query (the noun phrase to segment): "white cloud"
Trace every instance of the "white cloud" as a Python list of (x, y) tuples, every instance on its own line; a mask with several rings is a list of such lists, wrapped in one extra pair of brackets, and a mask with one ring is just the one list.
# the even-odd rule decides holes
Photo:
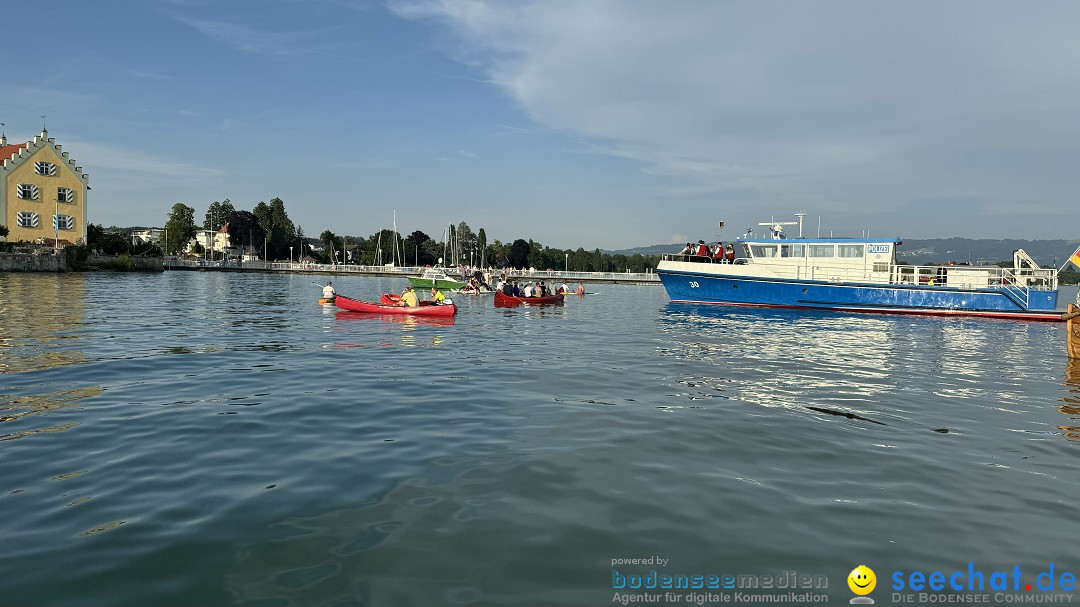
[[(83, 170), (91, 174), (91, 186), (99, 193), (107, 189), (115, 191), (136, 191), (144, 189), (159, 189), (218, 182), (224, 174), (222, 170), (167, 158), (157, 157), (143, 150), (120, 148), (108, 145), (74, 140), (65, 143), (64, 148), (83, 166)], [(85, 165), (78, 160), (85, 157)]]
[(199, 19), (178, 15), (171, 15), (175, 19), (191, 27), (200, 33), (220, 43), (235, 47), (242, 51), (253, 54), (274, 57), (285, 57), (311, 53), (337, 56), (326, 51), (325, 45), (319, 41), (331, 30), (326, 28), (313, 30), (302, 30), (283, 32), (276, 32), (257, 29), (245, 24), (213, 20)]
[[(451, 55), (480, 69), (537, 124), (578, 137), (589, 151), (634, 160), (647, 173), (672, 180), (668, 195), (718, 198), (756, 222), (758, 207), (768, 214), (801, 208), (856, 217), (888, 217), (917, 226), (961, 223), (963, 207), (949, 201), (974, 200), (985, 210), (1012, 216), (1012, 230), (1036, 231), (1040, 226), (1023, 205), (1050, 213), (1065, 213), (1076, 191), (1074, 161), (1080, 151), (1080, 125), (1071, 115), (1080, 101), (1080, 49), (1074, 36), (1080, 25), (1080, 5), (1060, 1), (1026, 5), (969, 1), (898, 3), (849, 1), (793, 2), (677, 2), (592, 1), (402, 0), (389, 3), (399, 17), (440, 22), (455, 34)], [(936, 211), (935, 222), (904, 216), (905, 207), (920, 208), (927, 200)]]

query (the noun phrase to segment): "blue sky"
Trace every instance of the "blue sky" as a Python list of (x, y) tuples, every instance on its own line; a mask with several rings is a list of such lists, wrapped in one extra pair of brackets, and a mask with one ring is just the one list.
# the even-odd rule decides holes
[(33, 137), (46, 113), (48, 130), (91, 175), (90, 221), (107, 225), (162, 225), (173, 202), (185, 202), (201, 216), (211, 202), (227, 198), (244, 210), (277, 195), (308, 236), (324, 231), (365, 236), (390, 225), (396, 208), (399, 231), (419, 229), (438, 239), (446, 223), (463, 221), (505, 243), (524, 236), (553, 247), (621, 248), (702, 238), (733, 237), (756, 223), (806, 210), (808, 227), (848, 235), (897, 235), (909, 238), (1076, 238), (1080, 174), (1080, 4), (1073, 2), (690, 1), (580, 0), (527, 1), (345, 0), (9, 2), (0, 5), (6, 35), (0, 115), (11, 143)]

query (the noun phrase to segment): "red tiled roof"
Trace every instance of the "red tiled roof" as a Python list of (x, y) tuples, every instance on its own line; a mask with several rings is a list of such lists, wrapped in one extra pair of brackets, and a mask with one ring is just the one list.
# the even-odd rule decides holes
[(0, 147), (0, 162), (7, 159), (10, 159), (10, 157), (13, 153), (17, 153), (20, 149), (26, 146), (25, 142), (24, 143), (16, 144), (4, 146)]

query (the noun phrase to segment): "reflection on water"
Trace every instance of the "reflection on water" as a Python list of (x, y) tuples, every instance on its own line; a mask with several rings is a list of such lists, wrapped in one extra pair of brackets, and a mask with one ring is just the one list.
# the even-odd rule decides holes
[[(0, 569), (20, 572), (4, 580), (3, 604), (78, 606), (108, 587), (110, 603), (126, 605), (511, 605), (610, 604), (611, 558), (661, 554), (681, 572), (807, 570), (844, 576), (857, 559), (892, 570), (926, 569), (928, 562), (1008, 562), (1036, 572), (1050, 560), (1074, 553), (1080, 525), (1072, 515), (1080, 490), (1073, 471), (1080, 439), (1080, 367), (1063, 365), (1061, 325), (672, 305), (659, 287), (618, 285), (567, 306), (495, 309), (490, 299), (463, 298), (451, 320), (355, 314), (315, 306), (310, 276), (170, 272), (154, 275), (87, 275), (84, 320), (48, 329), (51, 350), (86, 352), (80, 364), (0, 374), (0, 509)], [(401, 279), (339, 277), (334, 286), (365, 299), (401, 290)], [(11, 350), (33, 348), (4, 319), (4, 364)], [(846, 585), (829, 587), (830, 603), (850, 600)], [(46, 284), (70, 277), (35, 276)], [(136, 310), (122, 294), (139, 295)]]
[(449, 326), (454, 324), (454, 317), (419, 316), (407, 314), (376, 314), (343, 310), (336, 313), (335, 318), (339, 321), (365, 321), (394, 323), (410, 327), (425, 325), (442, 326)]
[[(1062, 398), (1062, 403), (1058, 407), (1059, 411), (1068, 418), (1069, 422), (1080, 422), (1080, 359), (1074, 358), (1068, 358), (1066, 364), (1064, 386), (1066, 394)], [(1071, 424), (1057, 426), (1063, 431), (1065, 438), (1076, 441), (1080, 441), (1080, 426)]]
[(86, 294), (86, 279), (83, 273), (46, 274), (34, 273), (0, 273), (0, 373), (20, 372), (46, 369), (83, 362), (87, 358), (82, 351), (73, 350), (69, 344), (78, 342), (80, 335), (76, 332), (83, 325)]
[[(671, 338), (661, 343), (661, 353), (693, 364), (695, 374), (671, 379), (686, 388), (689, 400), (705, 401), (718, 398), (733, 402), (827, 414), (876, 423), (893, 424), (896, 417), (916, 421), (911, 411), (923, 408), (918, 401), (930, 399), (1005, 412), (1004, 424), (1013, 424), (1017, 414), (1037, 418), (1039, 407), (1032, 399), (1031, 386), (1019, 379), (1037, 374), (1039, 365), (1029, 356), (1016, 354), (1044, 349), (1049, 339), (1056, 337), (1056, 326), (981, 319), (896, 317), (768, 309), (747, 309), (668, 303), (660, 318), (661, 329)], [(1010, 429), (1021, 432), (1037, 432), (1027, 427)], [(984, 414), (975, 411), (964, 414), (976, 417)], [(1009, 353), (1003, 361), (991, 359)]]
[[(699, 378), (698, 384), (713, 385), (721, 381), (729, 397), (763, 406), (804, 408), (808, 399), (825, 398), (855, 407), (876, 402), (876, 396), (891, 388), (890, 374), (906, 363), (904, 355), (897, 352), (895, 334), (903, 329), (890, 319), (860, 315), (840, 316), (830, 313), (759, 309), (737, 310), (721, 307), (668, 304), (666, 313), (660, 318), (665, 330), (679, 345), (669, 353), (677, 357), (713, 362), (720, 377), (711, 380)], [(752, 382), (731, 380), (748, 372), (755, 376)]]

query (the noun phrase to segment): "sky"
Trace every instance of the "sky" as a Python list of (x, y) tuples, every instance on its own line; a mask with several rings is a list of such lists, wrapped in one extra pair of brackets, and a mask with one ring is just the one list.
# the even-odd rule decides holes
[(505, 243), (521, 237), (559, 248), (614, 249), (697, 240), (732, 239), (760, 223), (806, 213), (806, 235), (882, 236), (1051, 239), (1080, 237), (1080, 2), (925, 1), (517, 0), (152, 0), (23, 2), (0, 0), (5, 41), (0, 72), (0, 118), (10, 143), (31, 139), (43, 126), (90, 175), (89, 221), (107, 226), (163, 225), (174, 202), (192, 206), (200, 220), (211, 202), (228, 199), (241, 210), (278, 196), (305, 234), (370, 235), (395, 223), (404, 235), (418, 229), (439, 240), (446, 224), (464, 222)]

